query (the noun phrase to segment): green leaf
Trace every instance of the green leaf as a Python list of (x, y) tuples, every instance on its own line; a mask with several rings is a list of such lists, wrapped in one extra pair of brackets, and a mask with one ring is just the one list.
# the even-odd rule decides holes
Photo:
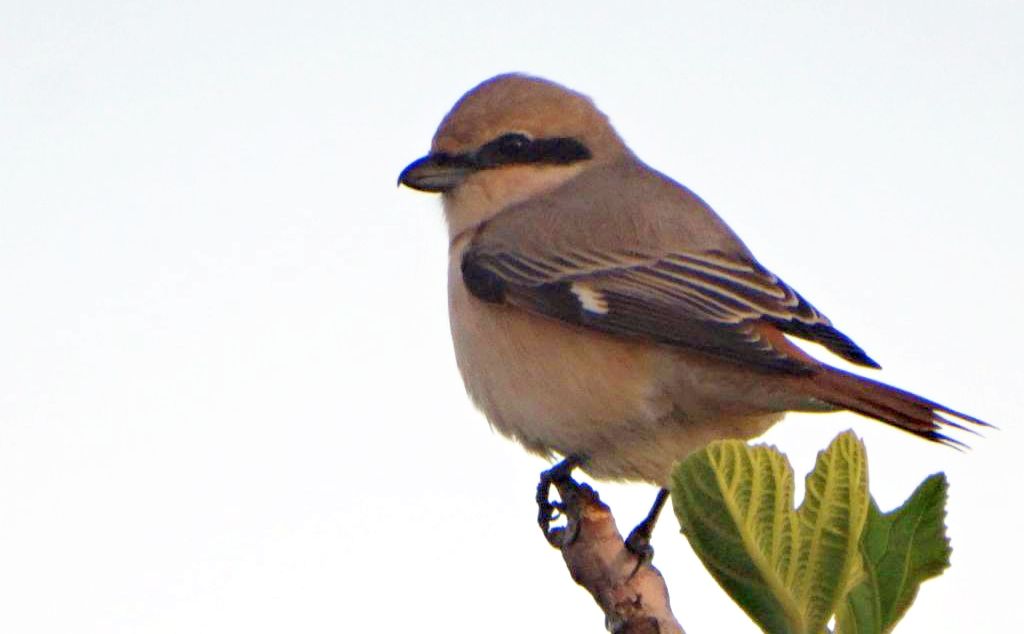
[(873, 500), (862, 540), (863, 561), (866, 573), (864, 580), (850, 592), (844, 606), (837, 615), (837, 632), (841, 634), (890, 632), (912, 603), (922, 582), (938, 575), (949, 566), (950, 548), (944, 524), (948, 485), (944, 474), (934, 474), (925, 480), (900, 508), (885, 514), (879, 511)]
[(750, 446), (740, 441), (719, 441), (694, 454), (675, 466), (672, 481), (673, 504), (683, 530), (699, 557), (718, 582), (763, 629), (768, 632), (821, 633), (846, 594), (865, 577), (858, 545), (868, 510), (866, 457), (862, 443), (849, 431), (836, 438), (825, 452), (820, 453), (815, 467), (806, 480), (807, 495), (798, 512), (793, 510), (793, 473), (785, 457), (773, 447)]
[(850, 589), (860, 582), (864, 575), (859, 545), (869, 506), (867, 478), (867, 463), (864, 446), (852, 432), (845, 432), (837, 437), (824, 452), (819, 453), (815, 467), (807, 477), (805, 498), (798, 512), (801, 519), (801, 554), (807, 569), (794, 578), (799, 596), (803, 597), (810, 632), (818, 632), (824, 628)]
[(792, 555), (798, 546), (799, 525), (793, 509), (793, 473), (782, 454), (766, 447), (749, 447), (740, 441), (723, 441), (692, 455), (676, 467), (673, 476), (672, 491), (673, 505), (684, 532), (710, 572), (729, 594), (737, 599), (743, 609), (768, 632), (797, 632), (803, 630), (803, 619), (798, 601), (788, 587), (787, 572), (791, 568)]

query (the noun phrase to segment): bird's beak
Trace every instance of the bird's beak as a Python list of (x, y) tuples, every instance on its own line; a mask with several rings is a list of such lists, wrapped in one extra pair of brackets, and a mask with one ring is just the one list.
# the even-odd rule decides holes
[(442, 193), (450, 191), (456, 187), (468, 176), (479, 169), (471, 155), (464, 154), (454, 155), (443, 153), (432, 153), (409, 164), (401, 173), (398, 180), (399, 185), (404, 185), (417, 190), (434, 193)]

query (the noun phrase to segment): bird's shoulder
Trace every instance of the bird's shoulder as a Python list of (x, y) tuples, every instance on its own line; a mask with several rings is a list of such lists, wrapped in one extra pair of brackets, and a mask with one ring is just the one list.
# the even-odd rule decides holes
[(477, 245), (543, 251), (570, 248), (617, 251), (627, 247), (650, 254), (665, 254), (677, 252), (714, 252), (744, 260), (752, 260), (753, 256), (740, 239), (707, 203), (691, 190), (631, 156), (616, 161), (597, 165), (581, 172), (558, 188), (510, 206), (479, 227), (473, 240)]

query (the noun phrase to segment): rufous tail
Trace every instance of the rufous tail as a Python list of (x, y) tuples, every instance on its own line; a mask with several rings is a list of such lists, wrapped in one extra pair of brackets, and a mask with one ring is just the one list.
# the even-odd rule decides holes
[(896, 427), (928, 440), (959, 448), (966, 447), (964, 443), (944, 433), (950, 428), (976, 433), (970, 426), (993, 427), (988, 423), (901, 389), (831, 367), (826, 366), (811, 377), (812, 389), (816, 398)]

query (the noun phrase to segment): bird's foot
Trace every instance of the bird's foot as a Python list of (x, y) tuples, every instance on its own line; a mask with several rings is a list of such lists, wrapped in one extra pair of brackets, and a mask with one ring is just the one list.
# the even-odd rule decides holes
[(562, 515), (565, 509), (564, 501), (551, 500), (550, 496), (552, 486), (578, 486), (571, 476), (573, 470), (580, 465), (580, 459), (574, 456), (570, 456), (551, 468), (541, 473), (536, 495), (536, 501), (538, 508), (538, 524), (547, 541), (556, 548), (561, 548), (563, 544), (570, 543), (574, 536), (567, 536), (565, 527), (551, 527), (551, 523), (559, 519)]
[(667, 489), (660, 489), (649, 513), (630, 533), (625, 541), (625, 547), (638, 558), (637, 569), (652, 562), (654, 554), (654, 550), (650, 543), (653, 531), (661, 511), (670, 495)]

